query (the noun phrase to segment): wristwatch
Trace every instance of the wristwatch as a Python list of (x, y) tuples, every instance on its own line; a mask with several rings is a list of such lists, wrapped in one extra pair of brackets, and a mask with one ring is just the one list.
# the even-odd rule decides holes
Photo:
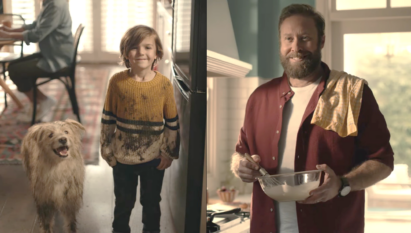
[(351, 189), (351, 188), (348, 182), (347, 178), (343, 177), (340, 177), (341, 181), (341, 187), (338, 194), (339, 197), (343, 197), (346, 196), (350, 193)]

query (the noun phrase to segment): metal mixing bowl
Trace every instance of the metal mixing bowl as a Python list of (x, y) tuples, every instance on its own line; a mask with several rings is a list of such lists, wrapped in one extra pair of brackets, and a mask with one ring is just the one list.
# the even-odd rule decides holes
[(304, 200), (309, 196), (309, 192), (317, 188), (320, 182), (321, 170), (311, 170), (300, 172), (288, 173), (273, 175), (259, 177), (258, 180), (262, 188), (266, 195), (275, 200), (280, 202), (293, 201), (300, 201)]

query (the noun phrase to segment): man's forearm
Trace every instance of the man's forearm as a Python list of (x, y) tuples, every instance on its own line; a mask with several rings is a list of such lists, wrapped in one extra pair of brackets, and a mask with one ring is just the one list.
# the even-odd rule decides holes
[(12, 38), (16, 40), (23, 40), (23, 33), (21, 32), (10, 32), (12, 33), (8, 33), (10, 37), (8, 38)]
[(14, 33), (19, 32), (23, 32), (26, 30), (22, 27), (18, 28), (14, 28), (4, 27), (4, 30), (7, 32)]
[(368, 187), (373, 185), (383, 179), (389, 176), (392, 171), (390, 167), (380, 162), (373, 160), (368, 160), (352, 171), (344, 176), (348, 179), (352, 191), (362, 190)]

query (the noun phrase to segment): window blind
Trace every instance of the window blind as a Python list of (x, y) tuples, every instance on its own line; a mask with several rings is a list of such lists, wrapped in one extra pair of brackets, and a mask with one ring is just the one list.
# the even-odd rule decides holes
[(153, 27), (154, 7), (155, 0), (101, 0), (102, 7), (101, 17), (102, 43), (102, 52), (119, 53), (120, 41), (125, 32), (130, 28), (136, 25), (145, 25)]
[(180, 52), (188, 52), (190, 49), (190, 43), (191, 21), (191, 0), (178, 0), (177, 3), (177, 28), (176, 27), (177, 32), (176, 37), (177, 35), (176, 42), (176, 50)]
[[(25, 23), (27, 24), (31, 24), (36, 19), (35, 14), (35, 5), (36, 1), (34, 0), (12, 0), (11, 3), (11, 12), (13, 12), (13, 14), (17, 14), (21, 15), (25, 19)], [(37, 47), (36, 43), (30, 43), (29, 47), (25, 44), (24, 43), (23, 49), (23, 53), (26, 54), (31, 54), (37, 51)]]
[(93, 0), (70, 0), (69, 3), (70, 12), (72, 20), (72, 27), (73, 37), (78, 27), (82, 23), (85, 28), (81, 37), (79, 46), (78, 51), (81, 55), (81, 52), (93, 52), (93, 9), (92, 11)]

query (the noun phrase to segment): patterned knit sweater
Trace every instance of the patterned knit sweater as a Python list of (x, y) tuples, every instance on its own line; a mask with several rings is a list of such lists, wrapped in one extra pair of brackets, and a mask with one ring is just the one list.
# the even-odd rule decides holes
[(128, 75), (128, 69), (114, 75), (110, 80), (103, 111), (101, 123), (101, 136), (100, 140), (101, 148), (101, 154), (110, 166), (114, 166), (117, 161), (124, 164), (139, 164), (148, 162), (154, 159), (160, 155), (175, 159), (179, 157), (179, 145), (180, 143), (178, 130), (179, 128), (177, 111), (171, 82), (164, 76), (158, 72), (152, 80), (147, 82), (138, 82)]

